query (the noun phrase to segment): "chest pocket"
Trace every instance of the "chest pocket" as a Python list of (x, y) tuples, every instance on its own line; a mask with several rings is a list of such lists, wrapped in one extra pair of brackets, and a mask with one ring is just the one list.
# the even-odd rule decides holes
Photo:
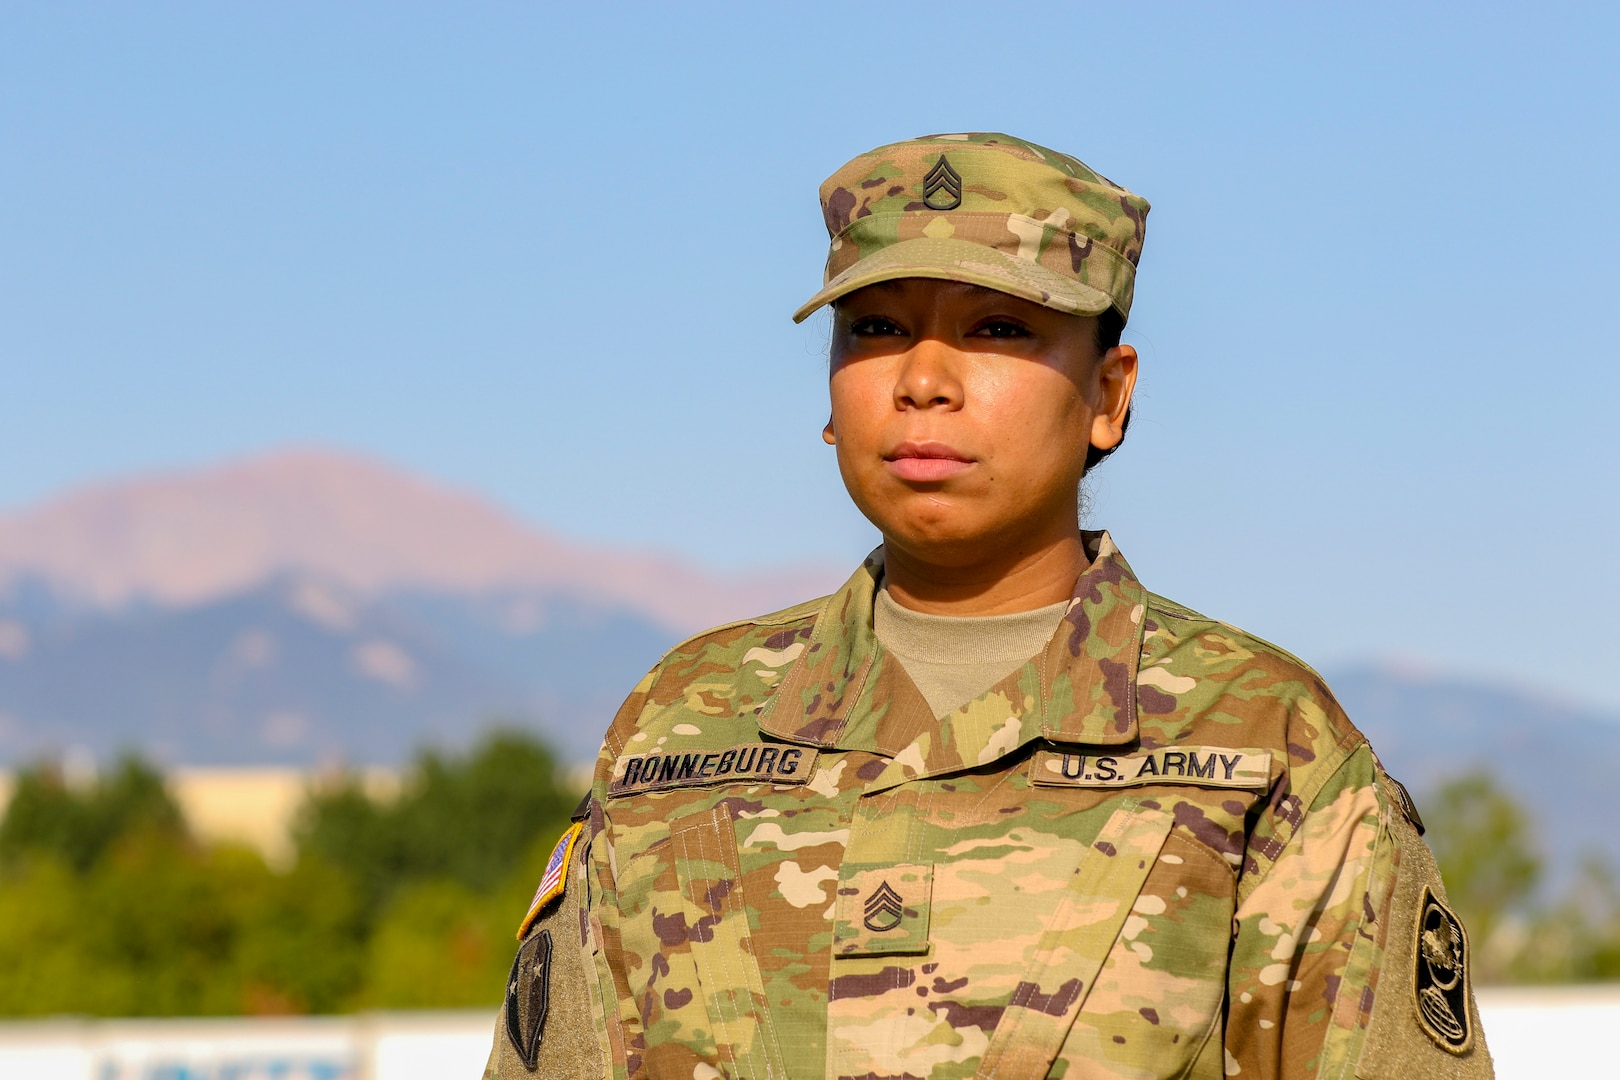
[(975, 1077), (987, 1079), (1045, 1076), (1055, 1062), (1127, 921), (1171, 829), (1172, 817), (1165, 810), (1138, 805), (1124, 806), (1112, 814), (1086, 852), (1033, 952), (981, 1059)]
[[(850, 936), (835, 946), (829, 1009), (830, 1076), (933, 1076), (949, 1063), (954, 1075), (1014, 1080), (1045, 1076), (1073, 1040), (1095, 1043), (1097, 1031), (1080, 1016), (1131, 925), (1137, 901), (1164, 848), (1174, 817), (1161, 808), (1118, 799), (1089, 844), (1067, 840), (1045, 844), (1032, 831), (1015, 826), (1002, 835), (960, 836), (935, 847), (931, 874), (916, 866), (892, 865), (889, 872), (911, 879), (903, 886), (884, 878), (901, 897), (918, 896), (923, 947), (895, 948), (886, 939), (907, 929), (876, 902), (883, 886), (854, 839), (851, 846), (863, 860), (847, 867), (839, 888), (859, 894), (865, 902), (840, 907), (838, 927)], [(900, 814), (884, 814), (872, 823), (878, 842), (904, 840)], [(896, 843), (895, 850), (914, 856), (918, 845)], [(1070, 1067), (1069, 1076), (1091, 1075)], [(875, 926), (864, 926), (869, 911)]]
[(640, 965), (626, 973), (640, 1012), (647, 1045), (645, 1060), (649, 1077), (691, 1080), (700, 1065), (720, 1066), (726, 1076), (781, 1080), (787, 1076), (750, 932), (733, 820), (724, 803), (685, 815), (673, 827), (668, 840), (630, 859), (619, 874), (624, 948)]

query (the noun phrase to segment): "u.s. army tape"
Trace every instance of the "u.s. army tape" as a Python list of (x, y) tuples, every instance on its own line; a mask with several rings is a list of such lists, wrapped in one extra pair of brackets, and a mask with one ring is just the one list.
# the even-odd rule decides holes
[(1118, 788), (1154, 784), (1178, 784), (1239, 789), (1263, 790), (1270, 784), (1270, 752), (1213, 747), (1180, 746), (1132, 754), (1083, 754), (1041, 750), (1034, 757), (1030, 781), (1040, 785), (1094, 788)]

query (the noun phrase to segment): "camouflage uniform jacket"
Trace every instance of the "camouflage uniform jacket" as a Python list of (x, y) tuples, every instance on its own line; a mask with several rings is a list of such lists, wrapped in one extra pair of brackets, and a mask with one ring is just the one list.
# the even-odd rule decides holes
[[(1097, 533), (1066, 617), (1043, 652), (955, 713), (939, 720), (871, 632), (881, 550), (833, 597), (710, 631), (675, 647), (636, 688), (607, 732), (559, 925), (585, 976), (551, 988), (553, 1013), (588, 1010), (603, 1076), (696, 1079), (1109, 1078), (1490, 1076), (1463, 960), (1466, 949), (1407, 801), (1313, 671), (1271, 645), (1146, 592), (1106, 534)], [(498, 1044), (489, 1076), (530, 1076), (516, 1068)]]

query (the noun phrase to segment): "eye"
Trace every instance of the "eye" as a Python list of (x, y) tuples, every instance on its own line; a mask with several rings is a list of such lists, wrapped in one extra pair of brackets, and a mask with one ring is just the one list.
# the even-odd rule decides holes
[(989, 319), (973, 330), (971, 336), (985, 337), (993, 339), (1031, 338), (1032, 334), (1028, 327), (1012, 319), (998, 317)]
[(856, 318), (850, 323), (850, 332), (857, 336), (899, 336), (904, 334), (903, 329), (891, 319), (880, 315), (869, 315)]

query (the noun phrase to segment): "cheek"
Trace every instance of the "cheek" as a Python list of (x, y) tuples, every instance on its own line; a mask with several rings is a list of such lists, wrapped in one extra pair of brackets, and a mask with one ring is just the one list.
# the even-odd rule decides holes
[(994, 479), (1005, 485), (1008, 497), (1038, 498), (1037, 492), (1066, 489), (1078, 483), (1090, 438), (1091, 412), (1067, 382), (1037, 388), (1019, 387), (987, 404), (984, 429), (997, 448), (992, 461)]
[(874, 439), (876, 430), (892, 409), (891, 396), (882, 390), (858, 364), (834, 371), (829, 384), (831, 417), (840, 452), (862, 446)]
[(1091, 411), (1069, 381), (1059, 378), (1026, 378), (988, 381), (972, 390), (970, 401), (976, 400), (978, 414), (990, 429), (1013, 436), (1006, 441), (1007, 449), (1020, 451), (1050, 448), (1077, 438), (1087, 439), (1091, 420)]

